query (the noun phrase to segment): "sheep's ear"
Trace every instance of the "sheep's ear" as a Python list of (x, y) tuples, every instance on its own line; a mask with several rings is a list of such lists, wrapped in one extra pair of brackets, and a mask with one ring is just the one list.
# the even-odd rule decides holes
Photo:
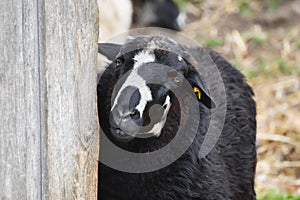
[[(188, 70), (187, 77), (186, 77), (189, 82), (193, 88), (198, 100), (202, 103), (208, 108), (215, 108), (216, 106), (214, 102), (210, 96), (205, 84), (202, 78), (196, 70), (195, 66), (199, 65), (198, 64), (197, 60), (193, 57), (191, 49), (185, 49), (187, 50), (183, 52), (182, 56), (184, 59), (188, 66)], [(197, 48), (196, 51), (198, 52)]]
[(216, 107), (214, 102), (210, 96), (208, 91), (204, 82), (198, 73), (198, 72), (194, 71), (196, 70), (194, 69), (191, 70), (190, 69), (187, 75), (187, 79), (193, 88), (193, 89), (198, 100), (202, 103), (208, 108), (214, 108)]
[(117, 44), (109, 43), (98, 43), (98, 53), (102, 54), (103, 55), (109, 59), (110, 61), (111, 59), (111, 61), (115, 59), (117, 55), (120, 51), (121, 45)]

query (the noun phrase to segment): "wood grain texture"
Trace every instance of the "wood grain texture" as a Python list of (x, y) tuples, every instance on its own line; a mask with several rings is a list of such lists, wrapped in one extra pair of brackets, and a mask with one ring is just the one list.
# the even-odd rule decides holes
[(97, 191), (97, 160), (93, 158), (89, 159), (89, 153), (85, 148), (86, 141), (87, 136), (93, 133), (98, 133), (98, 126), (96, 108), (96, 70), (98, 22), (97, 20), (97, 6), (96, 1), (75, 0), (45, 0), (45, 14), (46, 34), (45, 39), (46, 55), (45, 59), (47, 92), (47, 128), (48, 132), (47, 139), (47, 156), (49, 183), (49, 199), (96, 199)]
[[(72, 0), (24, 0), (20, 1), (12, 0), (1, 0), (0, 5), (0, 134), (0, 199), (96, 199), (97, 193), (97, 162), (96, 158), (98, 143), (98, 126), (96, 108), (96, 67), (98, 32), (98, 13), (96, 1)], [(87, 146), (92, 138), (95, 145)]]
[(0, 72), (0, 107), (1, 113), (0, 122), (1, 126), (0, 137), (0, 183), (1, 187), (0, 194), (0, 199), (41, 199), (41, 168), (40, 147), (41, 118), (40, 108), (41, 104), (40, 100), (39, 67), (38, 32), (38, 27), (36, 13), (37, 9), (37, 5), (36, 1), (24, 0), (22, 2), (14, 0), (6, 0), (0, 2), (0, 22), (1, 26), (0, 31), (0, 61), (1, 65)]

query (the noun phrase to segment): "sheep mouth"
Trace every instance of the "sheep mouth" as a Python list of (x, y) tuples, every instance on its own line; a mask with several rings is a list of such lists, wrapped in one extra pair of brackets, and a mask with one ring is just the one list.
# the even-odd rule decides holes
[(133, 135), (131, 135), (123, 131), (122, 129), (118, 128), (111, 128), (111, 132), (113, 136), (117, 141), (122, 142), (128, 142), (134, 139), (136, 137)]

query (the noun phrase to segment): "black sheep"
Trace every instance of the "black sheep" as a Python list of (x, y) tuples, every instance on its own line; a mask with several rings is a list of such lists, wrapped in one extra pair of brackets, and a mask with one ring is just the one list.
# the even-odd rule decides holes
[(169, 29), (179, 31), (184, 28), (185, 24), (185, 17), (186, 19), (185, 13), (181, 12), (176, 4), (173, 0), (132, 0), (134, 10), (133, 15), (133, 23), (139, 26), (149, 26), (160, 27)]
[[(161, 36), (139, 36), (122, 46), (111, 44), (99, 44), (99, 51), (113, 61), (107, 68), (101, 77), (98, 84), (98, 107), (100, 124), (106, 136), (116, 145), (128, 151), (138, 153), (152, 152), (168, 145), (174, 138), (180, 126), (184, 126), (188, 131), (189, 125), (185, 124), (194, 116), (193, 111), (198, 110), (197, 133), (191, 144), (177, 160), (164, 168), (144, 173), (130, 173), (116, 170), (102, 163), (99, 164), (99, 200), (175, 200), (238, 199), (242, 200), (255, 199), (254, 182), (256, 159), (255, 141), (256, 137), (256, 107), (253, 98), (253, 91), (245, 81), (245, 77), (218, 54), (210, 49), (200, 48), (191, 49), (178, 44), (174, 41)], [(215, 145), (205, 157), (199, 157), (198, 153), (203, 143), (211, 119), (211, 115), (217, 105), (216, 100), (210, 96), (203, 78), (199, 75), (194, 66), (197, 61), (194, 57), (205, 52), (208, 54), (219, 70), (225, 87), (226, 95), (226, 118), (221, 134)], [(161, 79), (166, 76), (168, 87), (152, 84), (143, 83), (144, 89), (138, 88), (137, 84), (126, 81), (129, 79), (136, 80), (141, 77), (146, 79), (153, 74)], [(181, 90), (182, 98), (176, 96), (174, 92), (181, 87), (183, 79), (187, 80), (196, 93)], [(154, 68), (168, 66), (178, 73), (171, 71), (166, 75), (162, 72), (155, 74)], [(156, 105), (154, 111), (158, 112), (156, 119), (149, 120), (152, 105)], [(190, 101), (191, 96), (199, 100), (197, 109), (191, 106)], [(119, 86), (116, 82), (127, 72), (129, 73)], [(147, 137), (143, 138), (137, 137), (141, 133), (148, 133)], [(100, 145), (101, 156), (111, 156), (105, 154)], [(156, 124), (162, 125), (161, 129), (153, 128)], [(179, 108), (179, 100), (184, 100), (185, 102)], [(187, 131), (183, 137), (189, 138)], [(112, 91), (116, 85), (116, 91)], [(144, 163), (133, 163), (139, 165)], [(173, 149), (168, 153), (172, 154)]]

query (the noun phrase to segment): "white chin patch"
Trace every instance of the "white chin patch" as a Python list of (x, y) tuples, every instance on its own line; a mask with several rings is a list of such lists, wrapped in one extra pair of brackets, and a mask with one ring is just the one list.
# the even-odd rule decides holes
[(165, 124), (169, 110), (171, 106), (170, 98), (169, 95), (166, 98), (165, 103), (164, 101), (163, 108), (164, 106), (165, 110), (162, 117), (161, 121), (155, 124), (151, 130), (146, 133), (150, 133), (156, 136), (157, 137), (159, 137), (161, 133), (161, 131)]

